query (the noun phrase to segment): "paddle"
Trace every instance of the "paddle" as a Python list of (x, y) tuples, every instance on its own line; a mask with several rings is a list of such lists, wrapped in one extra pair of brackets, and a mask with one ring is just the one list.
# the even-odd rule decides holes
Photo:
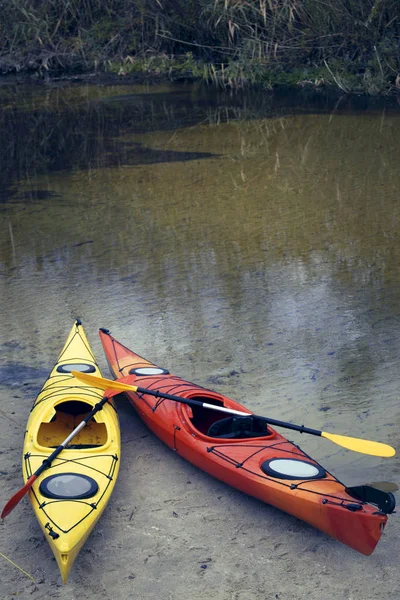
[[(394, 456), (396, 452), (394, 448), (383, 443), (335, 434), (317, 430), (269, 418), (253, 415), (269, 424), (317, 436), (323, 437), (347, 449), (366, 454), (383, 457), (390, 457)], [(233, 415), (248, 416), (252, 414), (207, 403), (193, 399), (188, 399), (154, 390), (151, 390), (98, 377), (80, 372), (72, 371), (72, 375), (84, 382), (96, 387), (103, 389), (112, 389), (122, 391), (131, 391), (150, 395), (186, 404), (190, 406), (202, 407), (208, 409), (215, 410)]]
[(16, 506), (25, 495), (31, 488), (34, 483), (43, 471), (49, 468), (54, 459), (60, 454), (69, 443), (86, 425), (93, 417), (98, 412), (102, 409), (104, 404), (108, 401), (110, 397), (116, 395), (117, 391), (116, 391), (104, 396), (100, 402), (96, 404), (90, 413), (85, 418), (53, 452), (50, 456), (43, 461), (41, 466), (30, 476), (24, 486), (12, 496), (5, 506), (1, 514), (1, 518), (5, 518)]

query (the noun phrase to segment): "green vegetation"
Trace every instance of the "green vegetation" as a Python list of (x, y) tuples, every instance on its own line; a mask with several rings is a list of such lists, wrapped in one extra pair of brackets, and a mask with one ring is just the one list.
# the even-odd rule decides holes
[(386, 93), (400, 87), (400, 0), (0, 0), (0, 73), (32, 71), (40, 75), (66, 73), (110, 72), (125, 76), (167, 76), (173, 79), (185, 77), (202, 78), (224, 87), (241, 87), (252, 84), (270, 87), (278, 83), (288, 85), (333, 85), (347, 92)]

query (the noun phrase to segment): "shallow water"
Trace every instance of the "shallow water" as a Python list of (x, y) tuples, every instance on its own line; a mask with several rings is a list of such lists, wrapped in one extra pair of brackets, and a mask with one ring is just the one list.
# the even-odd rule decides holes
[[(333, 432), (386, 442), (399, 449), (400, 232), (400, 110), (397, 103), (266, 93), (233, 96), (193, 86), (101, 86), (73, 85), (56, 87), (5, 87), (0, 89), (2, 182), (0, 194), (2, 333), (0, 355), (6, 388), (27, 384), (24, 400), (27, 419), (33, 389), (39, 388), (59, 353), (74, 318), (80, 317), (105, 376), (108, 372), (97, 334), (98, 327), (108, 327), (115, 337), (142, 355), (184, 377), (234, 397), (258, 413)], [(387, 479), (399, 483), (399, 458), (381, 459), (348, 452), (329, 442), (288, 432), (289, 436), (346, 482), (354, 484)]]

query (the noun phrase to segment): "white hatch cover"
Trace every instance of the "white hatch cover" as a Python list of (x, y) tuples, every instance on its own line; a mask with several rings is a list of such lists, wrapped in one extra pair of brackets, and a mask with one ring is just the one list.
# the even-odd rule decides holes
[(285, 479), (306, 480), (323, 478), (326, 474), (325, 470), (319, 465), (298, 459), (287, 459), (275, 458), (263, 462), (261, 468), (267, 475), (278, 478)]
[(70, 363), (66, 364), (60, 365), (57, 368), (57, 372), (64, 373), (71, 373), (71, 371), (78, 371), (84, 373), (92, 373), (96, 370), (94, 366), (89, 364), (81, 363)]
[(169, 374), (168, 370), (157, 367), (141, 367), (143, 368), (130, 369), (129, 374), (141, 375), (142, 376), (160, 375)]
[(98, 490), (98, 484), (94, 479), (86, 475), (75, 473), (60, 473), (45, 478), (40, 484), (39, 488), (41, 493), (46, 497), (54, 499), (85, 499), (94, 496)]

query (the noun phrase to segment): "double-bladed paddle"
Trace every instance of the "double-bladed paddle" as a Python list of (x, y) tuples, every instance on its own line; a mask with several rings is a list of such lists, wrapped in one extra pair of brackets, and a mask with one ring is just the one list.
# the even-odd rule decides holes
[(12, 496), (3, 509), (1, 514), (1, 518), (5, 518), (16, 506), (29, 490), (43, 471), (49, 468), (54, 459), (62, 452), (69, 443), (86, 425), (93, 417), (98, 412), (102, 409), (104, 404), (112, 397), (121, 391), (114, 391), (104, 396), (100, 402), (96, 404), (92, 410), (85, 418), (51, 454), (43, 461), (41, 465), (28, 479), (24, 486)]
[[(325, 438), (336, 444), (353, 451), (370, 455), (382, 457), (392, 457), (396, 453), (395, 449), (388, 445), (378, 442), (325, 432), (294, 424), (265, 417), (254, 415), (258, 418), (263, 420), (269, 424)], [(101, 389), (110, 389), (117, 390), (121, 392), (128, 391), (146, 394), (178, 402), (192, 406), (201, 407), (234, 415), (249, 416), (253, 414), (207, 403), (193, 399), (188, 399), (158, 391), (127, 384), (80, 372), (72, 371), (72, 375), (84, 382)]]

